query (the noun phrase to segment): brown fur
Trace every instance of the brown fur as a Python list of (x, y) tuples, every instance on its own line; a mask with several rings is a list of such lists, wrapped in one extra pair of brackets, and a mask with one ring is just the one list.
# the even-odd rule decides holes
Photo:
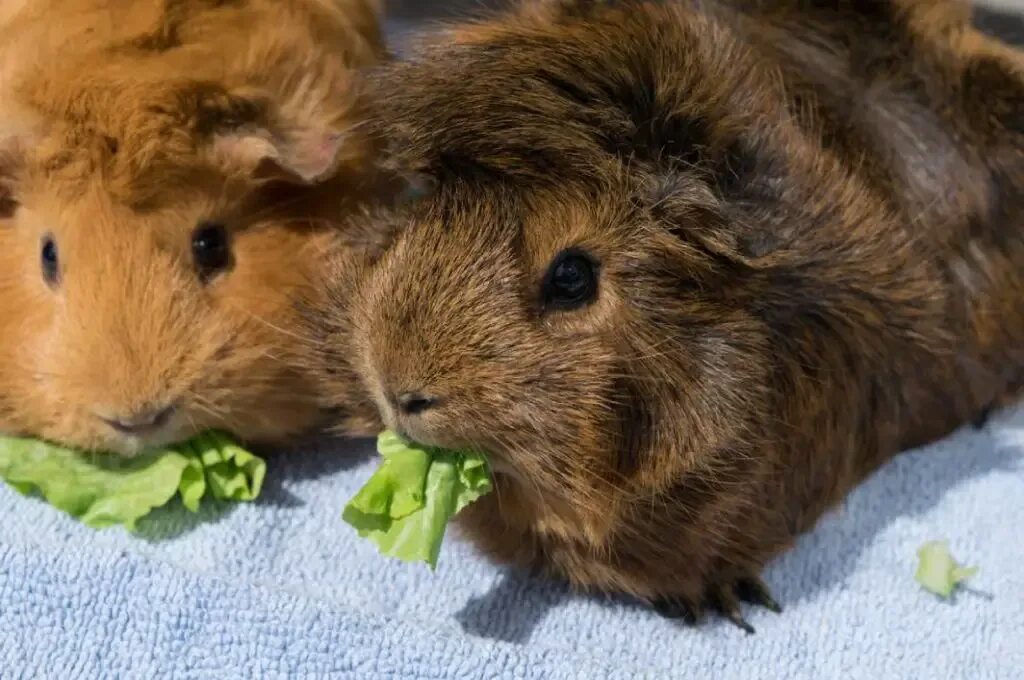
[[(370, 162), (376, 150), (362, 124), (367, 115), (357, 69), (371, 65), (383, 55), (372, 0), (94, 0), (36, 0), (0, 25), (0, 193), (0, 431), (40, 436), (83, 447), (131, 453), (212, 427), (229, 429), (246, 439), (270, 443), (317, 425), (324, 416), (296, 353), (294, 298), (315, 289), (323, 254), (345, 240), (337, 219), (381, 189)], [(231, 235), (232, 265), (208, 282), (199, 277), (191, 252), (192, 235), (202, 221), (223, 222)], [(116, 432), (102, 418), (121, 419), (175, 405), (170, 422), (140, 436)], [(60, 285), (47, 286), (40, 267), (41, 242), (47, 233), (54, 237), (60, 257)]]
[[(360, 275), (348, 262), (338, 270), (341, 285), (321, 332), (338, 394), (350, 399), (353, 372), (360, 375), (388, 425), (426, 444), (485, 449), (494, 463), (496, 492), (467, 509), (460, 522), (477, 544), (498, 560), (545, 568), (586, 589), (623, 592), (692, 611), (709, 598), (735, 617), (734, 586), (755, 575), (855, 485), (898, 451), (939, 438), (1015, 393), (1024, 377), (1024, 153), (1024, 72), (1019, 54), (974, 33), (959, 2), (818, 3), (767, 1), (731, 3), (539, 2), (489, 21), (455, 26), (407, 64), (390, 67), (382, 80), (383, 132), (396, 141), (396, 166), (436, 184), (432, 195), (382, 219), (383, 233), (400, 233), (354, 295), (350, 283)], [(587, 249), (601, 264), (597, 301), (576, 312), (547, 312), (540, 303), (540, 282), (554, 256), (569, 245)], [(437, 406), (414, 416), (399, 412), (395, 397), (409, 390), (438, 398)], [(333, 325), (357, 330), (349, 345)]]

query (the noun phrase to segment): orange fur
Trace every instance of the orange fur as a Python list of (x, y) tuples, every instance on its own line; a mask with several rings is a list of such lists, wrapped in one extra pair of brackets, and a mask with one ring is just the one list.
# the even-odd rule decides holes
[[(212, 427), (231, 429), (245, 439), (271, 442), (317, 425), (323, 414), (294, 350), (295, 298), (314, 290), (323, 253), (343, 238), (336, 219), (381, 189), (371, 165), (375, 145), (362, 131), (365, 109), (357, 70), (383, 57), (373, 0), (37, 0), (0, 17), (0, 167), (0, 430), (128, 454)], [(231, 267), (208, 282), (198, 277), (190, 246), (198, 224), (222, 222), (230, 235)], [(169, 406), (176, 409), (164, 426), (139, 435), (116, 432), (103, 419), (123, 419)], [(50, 234), (58, 246), (60, 284), (48, 286), (41, 272), (41, 242)]]

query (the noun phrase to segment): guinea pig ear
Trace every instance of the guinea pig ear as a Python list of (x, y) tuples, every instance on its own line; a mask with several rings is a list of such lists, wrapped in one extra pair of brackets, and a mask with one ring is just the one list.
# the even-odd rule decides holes
[(734, 144), (725, 152), (703, 160), (706, 175), (702, 181), (695, 181), (691, 172), (674, 168), (661, 170), (652, 176), (647, 198), (655, 217), (664, 223), (672, 233), (684, 239), (699, 242), (706, 250), (719, 256), (755, 269), (770, 266), (774, 260), (773, 255), (786, 247), (793, 237), (793, 225), (771, 208), (781, 201), (786, 182), (784, 175), (785, 163), (766, 152), (758, 152), (742, 144)]
[(345, 133), (324, 128), (300, 128), (285, 132), (272, 132), (266, 127), (244, 126), (238, 128), (219, 131), (213, 136), (212, 151), (215, 159), (225, 165), (258, 179), (277, 179), (290, 180), (299, 183), (312, 184), (327, 178), (335, 168), (346, 139)]
[(22, 129), (0, 128), (0, 219), (12, 217), (17, 208), (16, 183), (24, 164), (26, 150), (30, 143), (30, 133)]
[[(13, 185), (13, 169), (8, 167), (8, 160), (4, 151), (0, 148), (0, 219), (10, 218), (14, 213), (16, 208), (16, 202), (14, 198)], [(4, 143), (0, 140), (0, 147)]]
[(208, 135), (208, 147), (214, 161), (229, 170), (247, 175), (255, 179), (275, 179), (307, 184), (315, 183), (329, 177), (339, 164), (350, 140), (350, 132), (319, 119), (311, 112), (300, 117), (283, 115), (271, 97), (256, 93), (241, 93), (215, 93), (204, 98), (197, 117), (199, 132)]
[(0, 167), (0, 219), (7, 219), (13, 216), (17, 208), (17, 202), (14, 197), (13, 186), (9, 186), (8, 180), (2, 173), (4, 172), (2, 167)]

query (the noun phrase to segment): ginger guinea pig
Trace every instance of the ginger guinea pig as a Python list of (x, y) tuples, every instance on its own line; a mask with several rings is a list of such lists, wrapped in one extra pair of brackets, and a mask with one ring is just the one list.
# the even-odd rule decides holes
[[(320, 337), (337, 366), (338, 394), (346, 396), (354, 370), (390, 428), (424, 444), (485, 451), (494, 467), (495, 491), (460, 514), (462, 529), (493, 558), (565, 577), (581, 589), (631, 594), (673, 616), (694, 619), (709, 605), (745, 628), (740, 600), (775, 606), (759, 577), (763, 567), (867, 475), (899, 451), (944, 435), (1016, 391), (1024, 374), (1024, 198), (1024, 77), (1016, 54), (975, 34), (956, 4), (924, 3), (796, 10), (797, 3), (605, 3), (536, 3), (483, 22), (455, 26), (407, 63), (389, 67), (380, 80), (383, 130), (396, 146), (395, 165), (433, 184), (431, 194), (380, 218), (380, 229), (398, 234), (353, 293), (349, 267)], [(355, 333), (333, 334), (335, 323)]]
[[(0, 88), (0, 432), (43, 437), (83, 448), (129, 454), (189, 437), (206, 428), (224, 428), (249, 441), (271, 444), (319, 425), (324, 415), (307, 372), (295, 351), (295, 299), (314, 291), (324, 253), (346, 240), (338, 219), (382, 189), (373, 169), (374, 144), (362, 130), (366, 112), (357, 69), (372, 64), (381, 54), (371, 2), (292, 1), (95, 3), (92, 31), (82, 2), (32, 2), (6, 26), (19, 34), (52, 26), (62, 40), (38, 40), (39, 51), (13, 56)], [(79, 45), (62, 41), (74, 25), (93, 37)], [(53, 21), (65, 5), (77, 11), (78, 24)], [(116, 22), (120, 5), (126, 22)]]

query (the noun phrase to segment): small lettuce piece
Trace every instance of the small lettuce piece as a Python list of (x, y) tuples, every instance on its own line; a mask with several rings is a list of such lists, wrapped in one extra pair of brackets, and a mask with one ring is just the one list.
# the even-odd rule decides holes
[(492, 489), (489, 467), (484, 457), (478, 453), (469, 451), (452, 451), (420, 445), (406, 441), (393, 432), (385, 431), (378, 437), (378, 450), (382, 457), (382, 464), (344, 509), (343, 519), (355, 528), (361, 537), (368, 538), (376, 544), (382, 554), (409, 562), (422, 561), (435, 569), (449, 519)]
[(187, 463), (182, 472), (178, 487), (178, 491), (181, 497), (183, 505), (191, 512), (198, 512), (201, 501), (207, 490), (206, 477), (201, 458), (193, 455), (186, 457)]
[(242, 502), (255, 500), (260, 494), (266, 472), (265, 461), (239, 446), (222, 433), (216, 432), (209, 432), (198, 437), (189, 443), (200, 460), (206, 483), (215, 499)]
[(958, 564), (950, 554), (948, 543), (944, 541), (931, 541), (921, 546), (917, 551), (919, 564), (914, 578), (927, 590), (943, 598), (949, 598), (956, 586), (962, 582), (972, 577), (979, 571), (979, 567), (965, 567)]
[(40, 440), (0, 437), (0, 476), (23, 495), (38, 492), (47, 502), (93, 528), (121, 525), (134, 532), (138, 520), (156, 508), (167, 504), (179, 493), (187, 510), (197, 512), (202, 499), (208, 492), (218, 499), (238, 501), (252, 500), (259, 494), (265, 474), (265, 462), (237, 446), (223, 434), (212, 431), (185, 443), (129, 459), (111, 454), (85, 453)]

